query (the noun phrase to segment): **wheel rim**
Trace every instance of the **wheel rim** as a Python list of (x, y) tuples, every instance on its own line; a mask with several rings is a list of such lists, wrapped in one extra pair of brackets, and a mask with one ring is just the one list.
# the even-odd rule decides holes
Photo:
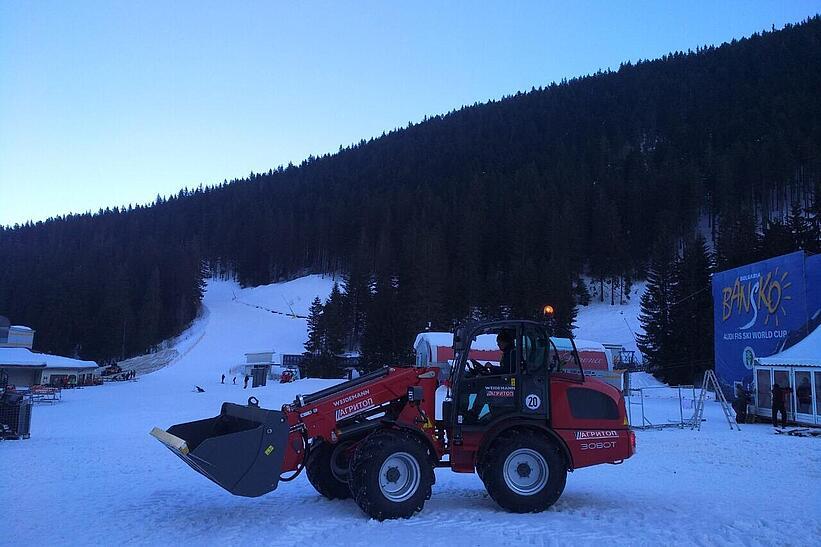
[(341, 482), (348, 482), (349, 471), (348, 467), (349, 463), (349, 455), (347, 452), (353, 443), (347, 442), (349, 443), (341, 443), (336, 446), (333, 451), (330, 458), (330, 470), (335, 479)]
[(544, 457), (536, 451), (528, 448), (521, 448), (513, 452), (506, 458), (503, 469), (504, 480), (508, 487), (517, 494), (525, 496), (533, 495), (541, 491), (547, 483), (549, 475), (548, 465)]
[(418, 489), (421, 474), (419, 465), (415, 458), (406, 452), (399, 452), (393, 454), (386, 459), (379, 470), (379, 484), (381, 492), (389, 501), (396, 502), (404, 501), (411, 497)]

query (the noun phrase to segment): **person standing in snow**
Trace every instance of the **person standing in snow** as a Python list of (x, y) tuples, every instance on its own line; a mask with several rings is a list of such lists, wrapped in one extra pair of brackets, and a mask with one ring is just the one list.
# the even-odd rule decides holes
[(236, 385), (236, 378), (238, 377), (234, 376), (233, 379), (232, 383), (234, 384), (232, 385)]
[(221, 384), (224, 384), (225, 379), (225, 375), (223, 373), (221, 376)]
[(742, 384), (737, 384), (735, 390), (735, 398), (733, 402), (733, 408), (736, 414), (736, 423), (745, 423), (746, 421), (748, 398), (746, 391)]
[(246, 374), (244, 378), (244, 385), (243, 389), (247, 389), (249, 378), (250, 377)]

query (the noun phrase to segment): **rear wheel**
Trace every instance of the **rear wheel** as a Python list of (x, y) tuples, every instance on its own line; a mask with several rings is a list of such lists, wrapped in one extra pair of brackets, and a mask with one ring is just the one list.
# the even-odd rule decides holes
[(542, 434), (527, 430), (515, 430), (501, 435), (493, 443), (480, 466), (482, 470), (479, 474), (484, 483), (489, 494), (502, 508), (516, 513), (539, 512), (551, 506), (560, 496), (566, 484), (567, 467), (557, 446)]
[(423, 509), (425, 501), (431, 497), (431, 485), (435, 482), (429, 447), (411, 434), (397, 431), (380, 431), (372, 434), (358, 445), (350, 464), (350, 488), (356, 502), (363, 511), (371, 517), (378, 520), (406, 518)]
[(331, 444), (321, 441), (312, 446), (306, 464), (306, 473), (309, 481), (320, 494), (329, 499), (346, 499), (352, 497), (348, 484), (347, 479), (342, 470), (346, 465), (342, 461), (345, 457), (344, 446)]

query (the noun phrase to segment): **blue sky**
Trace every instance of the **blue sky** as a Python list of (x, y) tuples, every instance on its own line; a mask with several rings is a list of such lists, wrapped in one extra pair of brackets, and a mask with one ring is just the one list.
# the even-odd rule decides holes
[(424, 2), (116, 2), (22, 2), (4, 0), (0, 2), (0, 224), (6, 225), (109, 206), (150, 202), (157, 194), (168, 195), (185, 186), (210, 185), (325, 153), (430, 115), (618, 65), (623, 61), (657, 57), (667, 52), (726, 41), (821, 13), (821, 0), (781, 2)]

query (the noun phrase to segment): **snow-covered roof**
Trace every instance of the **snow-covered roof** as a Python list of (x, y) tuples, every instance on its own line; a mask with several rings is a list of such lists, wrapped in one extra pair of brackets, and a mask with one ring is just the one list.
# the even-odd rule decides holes
[(418, 334), (414, 343), (414, 348), (418, 347), (421, 341), (427, 341), (431, 346), (442, 347), (449, 347), (452, 345), (453, 337), (453, 333), (443, 332), (423, 332)]
[(5, 366), (18, 366), (39, 367), (46, 368), (46, 361), (40, 355), (32, 352), (26, 348), (18, 348), (14, 347), (6, 348), (0, 348), (0, 367)]
[(801, 366), (816, 366), (821, 367), (821, 327), (816, 327), (812, 332), (798, 343), (779, 353), (768, 357), (757, 358), (756, 361), (761, 364), (769, 366), (778, 365)]
[(40, 354), (38, 353), (34, 355), (45, 357), (47, 368), (76, 368), (80, 369), (99, 368), (96, 362), (76, 359), (60, 356), (45, 354)]
[(0, 367), (22, 367), (55, 368), (86, 369), (99, 368), (95, 362), (75, 359), (59, 356), (34, 352), (26, 348), (0, 348)]
[(33, 330), (29, 327), (20, 325), (12, 325), (8, 328), (23, 331), (31, 331)]

